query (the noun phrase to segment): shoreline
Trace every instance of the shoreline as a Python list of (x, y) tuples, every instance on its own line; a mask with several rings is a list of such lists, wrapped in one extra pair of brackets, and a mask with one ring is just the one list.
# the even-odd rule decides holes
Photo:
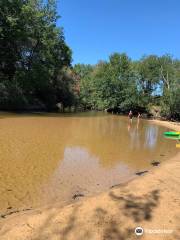
[(152, 119), (146, 119), (149, 121), (154, 123), (165, 127), (170, 128), (176, 131), (180, 131), (180, 122), (175, 122), (164, 120), (166, 121), (162, 120)]
[[(138, 177), (124, 184), (121, 184), (110, 189), (106, 192), (91, 197), (83, 198), (78, 198), (81, 200), (72, 204), (61, 207), (56, 204), (39, 209), (15, 213), (0, 221), (0, 238), (3, 240), (10, 239), (15, 240), (38, 239), (70, 239), (75, 240), (84, 239), (129, 239), (135, 239), (134, 228), (141, 225), (144, 229), (169, 229), (174, 231), (170, 234), (144, 234), (143, 239), (176, 239), (180, 239), (180, 192), (179, 188), (180, 182), (180, 151), (176, 156), (170, 159), (156, 167), (151, 169), (147, 174)], [(152, 122), (180, 132), (180, 125), (176, 123), (172, 122), (156, 120), (147, 120)]]

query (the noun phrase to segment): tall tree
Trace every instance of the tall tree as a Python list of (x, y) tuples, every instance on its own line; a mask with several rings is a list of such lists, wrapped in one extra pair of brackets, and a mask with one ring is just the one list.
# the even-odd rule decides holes
[(57, 85), (57, 79), (64, 66), (70, 66), (71, 60), (71, 51), (65, 42), (62, 29), (56, 27), (56, 22), (58, 18), (56, 11), (55, 1), (49, 0), (46, 4), (40, 0), (2, 0), (0, 4), (1, 13), (0, 11), (0, 70), (1, 84), (5, 87), (8, 95), (6, 103), (8, 107), (18, 107), (17, 100), (19, 100), (20, 105), (29, 104), (40, 102), (49, 108), (53, 107), (58, 100), (56, 93)]

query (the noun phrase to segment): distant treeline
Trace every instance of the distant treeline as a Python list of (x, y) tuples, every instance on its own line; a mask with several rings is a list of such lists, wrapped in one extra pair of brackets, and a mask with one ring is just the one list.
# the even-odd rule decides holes
[(95, 66), (90, 65), (78, 64), (74, 66), (74, 70), (80, 78), (80, 104), (83, 105), (85, 109), (95, 109), (102, 110), (106, 109), (115, 112), (125, 113), (131, 110), (138, 112), (145, 113), (148, 115), (153, 115), (157, 117), (164, 117), (170, 119), (180, 119), (180, 61), (171, 57), (170, 55), (164, 55), (160, 57), (154, 55), (144, 56), (138, 61), (133, 61), (124, 53), (121, 54), (115, 53), (110, 56), (108, 61), (101, 61)]
[(72, 52), (65, 42), (63, 29), (56, 26), (58, 17), (56, 10), (56, 5), (54, 0), (45, 1), (41, 0), (0, 0), (0, 110), (43, 110), (48, 111), (74, 107), (74, 109), (85, 110), (93, 109), (98, 110), (111, 110), (116, 112), (125, 113), (132, 109), (133, 111), (150, 114), (167, 118), (180, 119), (180, 60), (172, 58), (169, 54), (159, 57), (155, 55), (145, 56), (138, 61), (132, 61), (124, 52), (123, 54), (115, 53), (110, 56), (108, 61), (101, 61), (95, 65), (78, 64), (73, 67), (71, 64), (72, 58)]

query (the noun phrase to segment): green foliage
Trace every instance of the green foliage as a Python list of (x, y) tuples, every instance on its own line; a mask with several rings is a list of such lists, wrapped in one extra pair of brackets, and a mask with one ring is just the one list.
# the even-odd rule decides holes
[(161, 101), (162, 112), (162, 116), (167, 117), (169, 119), (180, 119), (180, 81), (179, 79), (178, 83), (171, 87), (171, 89), (165, 89)]
[(78, 79), (77, 78), (78, 82), (80, 79), (80, 90), (81, 88), (79, 99), (79, 106), (80, 104), (83, 108), (84, 109), (89, 109), (91, 108), (93, 104), (92, 99), (92, 94), (93, 90), (92, 87), (93, 87), (91, 79), (92, 79), (91, 73), (92, 75), (93, 67), (90, 65), (80, 64), (76, 64), (74, 67), (74, 71)]
[(137, 65), (137, 69), (139, 74), (139, 77), (138, 82), (140, 91), (144, 101), (144, 104), (148, 104), (148, 103), (151, 99), (153, 91), (155, 90), (156, 86), (159, 81), (160, 72), (159, 71), (160, 67), (159, 66), (159, 61), (158, 57), (154, 55), (150, 55), (142, 58)]
[(54, 1), (48, 1), (46, 5), (42, 0), (31, 0), (27, 1), (21, 0), (2, 0), (0, 3), (0, 80), (2, 89), (0, 91), (4, 91), (4, 86), (6, 90), (3, 99), (1, 98), (0, 104), (1, 108), (26, 108), (31, 105), (39, 103), (48, 109), (54, 108), (56, 103), (61, 100), (63, 104), (67, 104), (67, 98), (60, 97), (59, 86), (63, 82), (64, 90), (61, 89), (61, 93), (65, 95), (69, 93), (67, 89), (70, 83), (64, 84), (67, 78), (62, 76), (60, 81), (59, 75), (65, 74), (62, 70), (65, 66), (70, 66), (71, 60), (71, 51), (64, 41), (64, 37), (62, 29), (56, 27), (56, 21), (58, 17), (56, 11), (56, 6)]
[(80, 64), (75, 65), (74, 69), (79, 77), (80, 83), (80, 103), (87, 108), (102, 110), (107, 109), (115, 109), (121, 112), (128, 112), (131, 108), (135, 111), (146, 112), (151, 114), (152, 106), (154, 110), (158, 109), (158, 115), (161, 111), (162, 116), (176, 119), (180, 118), (180, 91), (179, 87), (180, 83), (180, 61), (174, 60), (171, 56), (167, 55), (160, 57), (153, 55), (144, 57), (139, 61), (133, 61), (125, 54), (113, 53), (107, 62), (100, 61), (97, 65), (93, 66)]

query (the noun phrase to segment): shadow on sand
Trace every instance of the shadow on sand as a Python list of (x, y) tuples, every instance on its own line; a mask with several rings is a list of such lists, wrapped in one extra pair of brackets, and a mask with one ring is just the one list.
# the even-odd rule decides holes
[[(52, 239), (69, 240), (69, 239), (82, 240), (100, 239), (103, 240), (128, 240), (135, 239), (136, 237), (134, 232), (135, 226), (139, 225), (145, 221), (152, 221), (154, 211), (158, 205), (160, 200), (160, 193), (158, 189), (151, 191), (146, 194), (140, 196), (132, 194), (129, 191), (125, 192), (116, 189), (115, 191), (111, 190), (109, 194), (109, 203), (103, 207), (94, 201), (94, 206), (90, 206), (83, 202), (77, 202), (71, 209), (71, 205), (66, 213), (61, 214), (61, 208), (50, 212), (44, 219), (43, 213), (40, 213), (38, 222), (41, 224), (35, 226), (29, 221), (24, 224), (30, 235), (28, 239), (37, 240), (48, 240)], [(88, 205), (89, 209), (86, 209)]]
[(145, 220), (151, 220), (153, 211), (154, 208), (157, 207), (159, 200), (159, 190), (153, 190), (153, 191), (147, 194), (142, 197), (136, 196), (131, 194), (124, 196), (118, 196), (116, 195), (112, 192), (109, 194), (112, 199), (116, 201), (121, 201), (123, 202), (123, 206), (122, 211), (123, 209), (123, 214), (127, 217), (128, 217), (132, 218), (135, 222), (139, 222)]

